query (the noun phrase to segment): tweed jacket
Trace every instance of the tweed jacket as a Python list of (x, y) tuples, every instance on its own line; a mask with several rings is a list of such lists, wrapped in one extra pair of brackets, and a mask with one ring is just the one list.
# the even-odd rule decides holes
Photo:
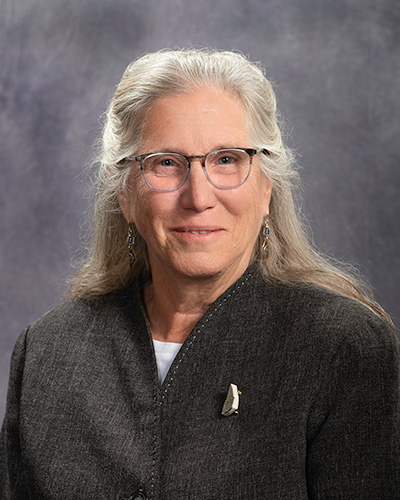
[[(280, 286), (265, 282), (253, 266), (216, 301), (193, 329), (176, 357), (162, 386), (159, 382), (151, 335), (137, 286), (98, 298), (69, 301), (48, 313), (21, 334), (13, 354), (7, 410), (0, 441), (0, 496), (2, 500), (73, 500), (150, 499), (155, 500), (300, 499), (400, 499), (399, 400), (399, 348), (395, 335), (384, 321), (354, 301), (311, 285)], [(226, 417), (220, 414), (231, 382), (241, 391), (238, 413)]]

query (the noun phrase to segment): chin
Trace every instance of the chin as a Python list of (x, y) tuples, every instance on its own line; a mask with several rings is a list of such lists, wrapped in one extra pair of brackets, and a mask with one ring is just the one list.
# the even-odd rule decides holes
[(181, 263), (175, 267), (176, 271), (183, 276), (189, 278), (202, 280), (207, 279), (219, 278), (225, 274), (228, 275), (235, 275), (238, 270), (240, 269), (242, 274), (247, 266), (244, 266), (243, 270), (241, 270), (242, 265), (241, 260), (239, 259), (232, 261), (219, 261), (212, 257), (207, 256), (206, 258), (199, 258)]

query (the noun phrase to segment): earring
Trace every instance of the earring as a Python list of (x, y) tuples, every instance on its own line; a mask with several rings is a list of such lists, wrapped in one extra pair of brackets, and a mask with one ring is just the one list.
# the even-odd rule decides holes
[(135, 252), (134, 254), (133, 248), (134, 242), (135, 244), (135, 239), (133, 233), (133, 224), (129, 223), (128, 229), (127, 244), (129, 252), (129, 261), (130, 267), (132, 267), (136, 259)]
[(262, 233), (264, 237), (264, 240), (262, 244), (262, 248), (265, 254), (268, 255), (269, 251), (268, 240), (269, 240), (270, 232), (268, 217), (264, 218)]

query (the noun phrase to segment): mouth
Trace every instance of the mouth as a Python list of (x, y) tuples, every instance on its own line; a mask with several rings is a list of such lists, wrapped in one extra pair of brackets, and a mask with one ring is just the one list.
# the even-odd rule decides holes
[(187, 230), (183, 231), (179, 231), (182, 232), (190, 234), (207, 234), (213, 231), (211, 230)]
[(176, 227), (178, 228), (174, 228), (174, 231), (182, 235), (196, 235), (194, 236), (203, 235), (208, 235), (215, 234), (221, 231), (221, 228), (216, 227), (200, 228), (196, 227), (192, 228), (184, 227)]

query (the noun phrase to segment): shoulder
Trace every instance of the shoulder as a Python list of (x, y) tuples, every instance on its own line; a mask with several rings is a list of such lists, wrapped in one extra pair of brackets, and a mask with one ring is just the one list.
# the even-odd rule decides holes
[(268, 320), (280, 326), (281, 332), (285, 330), (295, 332), (298, 342), (311, 343), (317, 348), (335, 350), (344, 345), (359, 351), (387, 348), (391, 350), (398, 350), (398, 341), (394, 330), (386, 320), (357, 301), (319, 286), (308, 284), (289, 285), (285, 284), (273, 284), (260, 277), (255, 281), (255, 285), (252, 291), (253, 299), (268, 312)]
[[(306, 372), (310, 375), (309, 386), (314, 386), (313, 393), (315, 398), (318, 427), (321, 423), (318, 415), (325, 415), (335, 402), (347, 392), (354, 395), (354, 389), (363, 395), (358, 398), (364, 401), (368, 399), (375, 402), (385, 400), (379, 404), (386, 405), (387, 401), (397, 397), (400, 385), (400, 344), (395, 332), (388, 322), (357, 301), (321, 287), (306, 284), (295, 286), (264, 284), (259, 285), (264, 294), (263, 301), (270, 304), (269, 320), (272, 324), (274, 343), (278, 345), (287, 370), (297, 370), (297, 375)], [(348, 400), (347, 405), (354, 404)], [(344, 405), (343, 413), (347, 411)]]
[(55, 327), (61, 327), (65, 328), (70, 326), (83, 325), (91, 321), (102, 312), (105, 308), (109, 308), (115, 300), (115, 294), (109, 294), (107, 295), (90, 298), (80, 298), (68, 300), (47, 312), (33, 323), (30, 326), (30, 331), (34, 331), (52, 329)]
[(27, 347), (32, 349), (39, 346), (42, 351), (53, 344), (69, 346), (73, 344), (78, 345), (94, 333), (99, 336), (104, 332), (112, 330), (125, 322), (129, 321), (127, 310), (133, 315), (133, 308), (128, 308), (128, 303), (134, 305), (136, 297), (135, 290), (125, 290), (107, 294), (102, 296), (85, 298), (79, 298), (67, 301), (46, 313), (27, 328), (24, 333), (26, 337), (25, 342)]

